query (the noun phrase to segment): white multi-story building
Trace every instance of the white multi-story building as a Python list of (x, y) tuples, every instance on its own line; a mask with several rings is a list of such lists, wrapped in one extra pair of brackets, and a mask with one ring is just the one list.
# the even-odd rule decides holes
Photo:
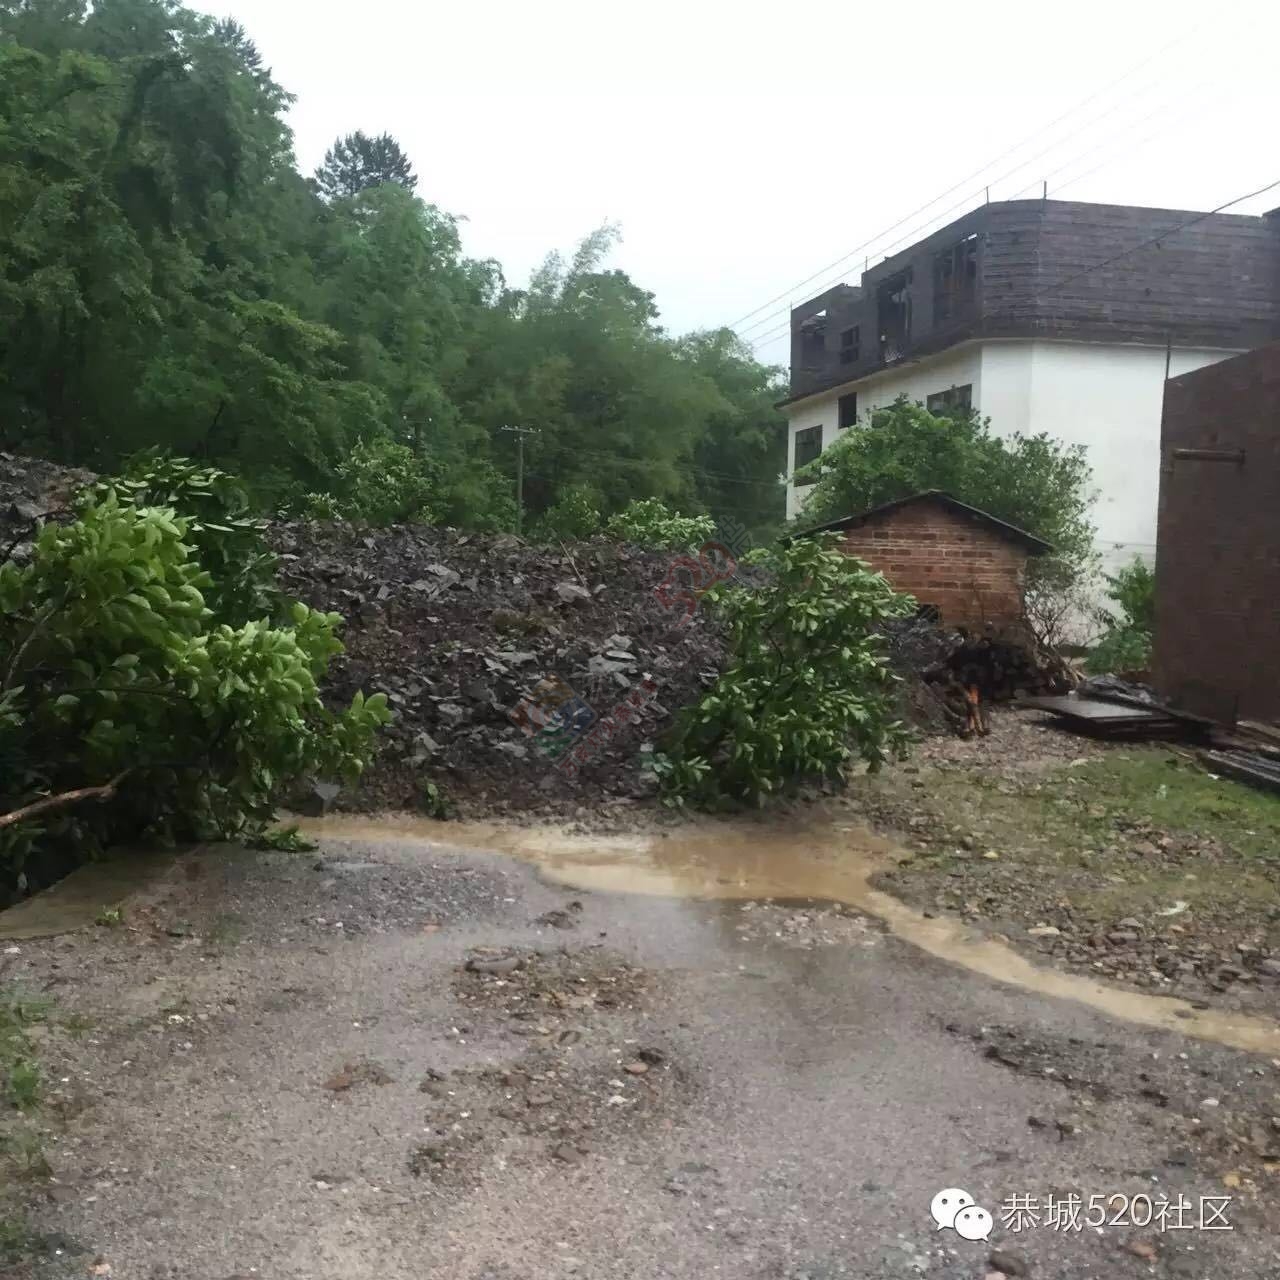
[[(1086, 445), (1096, 492), (1094, 517), (1104, 569), (1154, 555), (1160, 461), (1160, 420), (1165, 380), (1280, 337), (1280, 217), (1224, 215), (1036, 200), (988, 204), (864, 273), (860, 287), (840, 285), (792, 310), (791, 395), (783, 404), (789, 420), (789, 472), (816, 457), (849, 426), (903, 394), (937, 411), (969, 406), (988, 418), (997, 435), (1048, 433), (1061, 441)], [(788, 480), (787, 515), (801, 516), (807, 488)]]

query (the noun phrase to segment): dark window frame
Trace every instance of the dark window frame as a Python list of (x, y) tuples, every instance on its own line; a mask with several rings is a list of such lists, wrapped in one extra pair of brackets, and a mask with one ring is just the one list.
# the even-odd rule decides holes
[(840, 337), (839, 360), (840, 364), (857, 364), (860, 358), (860, 326), (854, 325), (841, 330)]
[(978, 233), (974, 233), (934, 253), (933, 260), (933, 323), (936, 327), (962, 319), (976, 309), (978, 268)]
[(838, 420), (838, 429), (842, 430), (850, 428), (856, 424), (858, 415), (857, 392), (851, 392), (839, 397), (837, 404)]
[(880, 360), (885, 364), (894, 363), (904, 358), (910, 348), (913, 320), (913, 268), (909, 266), (881, 283), (877, 289), (876, 300)]
[(973, 389), (972, 383), (953, 385), (945, 390), (928, 395), (926, 399), (926, 408), (929, 413), (938, 416), (951, 416), (972, 411), (973, 405), (972, 393)]
[(823, 311), (811, 316), (801, 323), (800, 330), (801, 345), (800, 356), (802, 368), (820, 368), (826, 363), (827, 355), (826, 342), (827, 314)]
[[(798, 430), (794, 435), (792, 468), (795, 485), (805, 485), (816, 483), (817, 476), (799, 478), (795, 474), (803, 466), (807, 465), (822, 455), (822, 445), (823, 427), (819, 425)], [(807, 450), (813, 447), (816, 441), (816, 446), (811, 455), (802, 457), (802, 449)]]

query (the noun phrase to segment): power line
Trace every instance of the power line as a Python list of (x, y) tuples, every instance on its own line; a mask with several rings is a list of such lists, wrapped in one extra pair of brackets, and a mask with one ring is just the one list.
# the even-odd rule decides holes
[[(893, 250), (902, 245), (911, 243), (925, 236), (938, 226), (944, 225), (949, 215), (959, 210), (981, 203), (985, 192), (989, 192), (990, 186), (997, 186), (1011, 178), (1029, 165), (1044, 157), (1076, 134), (1071, 134), (1023, 161), (1001, 175), (1001, 177), (986, 185), (982, 191), (973, 192), (950, 205), (939, 214), (935, 213), (892, 242), (877, 251), (877, 257), (886, 256)], [(789, 314), (786, 324), (779, 326), (770, 331), (770, 338), (790, 328), (789, 307), (777, 309), (750, 325), (738, 336), (754, 346), (757, 342), (767, 340), (763, 337), (752, 338), (747, 336), (751, 329), (770, 322), (785, 311)], [(838, 277), (826, 281), (818, 293), (840, 282)], [(1141, 118), (1135, 123), (1139, 126), (1151, 118), (1151, 114), (1159, 114), (1159, 110)], [(1037, 179), (1035, 186), (1039, 186), (1043, 183), (1047, 186), (1047, 179)], [(1084, 153), (1078, 153), (1068, 164), (1072, 163)], [(1105, 112), (1094, 119), (1102, 119), (1109, 113)], [(1065, 165), (1054, 172), (1060, 172)]]
[[(1190, 227), (1245, 201), (1266, 193), (1280, 186), (1280, 178), (1269, 184), (1240, 196), (1167, 229), (1129, 249), (1124, 250), (1102, 261), (1073, 274), (1041, 291), (1044, 296), (1059, 292), (1069, 284), (1142, 250), (1169, 238)], [(788, 329), (789, 325), (776, 330), (773, 336), (779, 336)], [(762, 343), (769, 335), (757, 340)]]
[[(1170, 102), (1163, 102), (1152, 111), (1126, 127), (1126, 134), (1120, 139), (1121, 147), (1103, 147), (1104, 157), (1100, 162), (1075, 176), (1053, 186), (1054, 194), (1063, 190), (1111, 163), (1121, 155), (1137, 148), (1168, 130), (1199, 110), (1204, 91), (1210, 89), (1210, 77), (1204, 77), (1196, 86), (1201, 92), (1189, 97), (1181, 88), (1171, 101), (1187, 109), (1168, 115)], [(1039, 187), (1041, 182), (1050, 183), (1059, 174), (1069, 169), (1082, 159), (1094, 159), (1098, 153), (1096, 148), (1090, 147), (1076, 154), (1046, 174), (1032, 186)], [(1127, 136), (1158, 116), (1164, 116), (1161, 125), (1131, 144)], [(1007, 198), (1014, 199), (1032, 189), (1028, 187)]]
[[(1194, 35), (1203, 23), (1179, 35), (1115, 79), (1086, 97), (972, 173), (870, 239), (726, 326), (736, 331), (737, 327), (776, 303), (790, 298), (796, 291), (860, 254), (888, 234), (971, 182), (1037, 137), (1052, 129), (1058, 124), (1124, 82), (1162, 56), (1171, 48)], [(1041, 154), (1017, 166), (1014, 172), (1037, 159)]]
[(1209, 211), (1197, 215), (1144, 241), (1130, 249), (1122, 251), (1100, 262), (1073, 274), (1042, 291), (1047, 294), (1058, 292), (1075, 281), (1159, 242), (1251, 198), (1261, 195), (1280, 186), (1280, 177), (1264, 186), (1228, 201)]

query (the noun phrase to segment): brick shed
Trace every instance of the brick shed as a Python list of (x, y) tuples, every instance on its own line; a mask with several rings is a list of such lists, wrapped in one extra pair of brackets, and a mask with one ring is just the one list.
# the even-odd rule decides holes
[(1239, 718), (1280, 723), (1280, 343), (1275, 343), (1167, 381), (1164, 399), (1157, 548), (1153, 683), (1175, 706), (1229, 724)]
[(998, 628), (1019, 624), (1024, 620), (1023, 588), (1027, 558), (1051, 552), (1051, 544), (937, 490), (923, 492), (805, 531), (807, 535), (821, 531), (841, 532), (843, 548), (882, 573), (895, 589), (913, 595), (922, 606), (936, 606), (945, 624), (979, 628), (989, 623)]

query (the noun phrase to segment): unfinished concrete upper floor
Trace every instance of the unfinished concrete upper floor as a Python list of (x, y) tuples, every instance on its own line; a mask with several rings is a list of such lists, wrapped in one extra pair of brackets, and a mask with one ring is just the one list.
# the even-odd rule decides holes
[(1218, 214), (1050, 200), (991, 202), (864, 272), (859, 286), (840, 284), (793, 309), (791, 316), (791, 399), (801, 398), (969, 339), (1031, 337), (1246, 350), (1280, 337), (1280, 209), (1261, 216)]

